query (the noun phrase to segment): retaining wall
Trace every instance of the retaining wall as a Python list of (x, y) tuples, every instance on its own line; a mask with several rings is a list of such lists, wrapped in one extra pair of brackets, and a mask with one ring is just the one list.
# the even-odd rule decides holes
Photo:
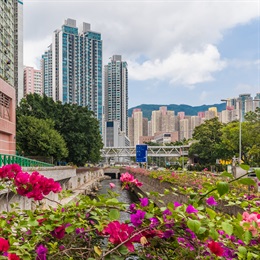
[(43, 208), (50, 206), (55, 208), (57, 205), (56, 201), (65, 204), (76, 198), (80, 194), (90, 194), (98, 189), (101, 181), (106, 178), (102, 169), (91, 171), (88, 169), (81, 169), (77, 172), (76, 168), (65, 166), (59, 166), (57, 167), (33, 167), (31, 168), (27, 167), (23, 167), (23, 171), (30, 173), (36, 171), (48, 178), (52, 178), (57, 181), (61, 184), (62, 190), (72, 190), (72, 195), (69, 197), (62, 200), (59, 200), (58, 194), (52, 193), (52, 192), (46, 197), (49, 199), (44, 199), (39, 202), (16, 194), (11, 192), (7, 193), (7, 190), (0, 190), (0, 211), (7, 211), (7, 201), (9, 201), (9, 204), (13, 203), (17, 203), (17, 205), (20, 209), (33, 210), (37, 207), (41, 206)]
[[(177, 191), (173, 192), (177, 194), (172, 194), (172, 187), (178, 188), (179, 187), (173, 185), (173, 184), (166, 182), (160, 182), (160, 180), (152, 178), (151, 177), (137, 174), (133, 174), (139, 181), (143, 183), (144, 184), (140, 187), (135, 187), (135, 192), (138, 193), (138, 192), (146, 196), (146, 192), (157, 192), (161, 194), (164, 194), (165, 189), (168, 189), (171, 193), (167, 195), (157, 197), (155, 196), (150, 196), (150, 197), (154, 202), (154, 203), (160, 207), (167, 205), (170, 202), (174, 202), (176, 201), (180, 203), (185, 203), (187, 204), (189, 199), (188, 195), (183, 194)], [(227, 206), (227, 202), (223, 201), (218, 201), (218, 205), (216, 206), (216, 210), (226, 213), (230, 215), (237, 215), (238, 212), (242, 214), (245, 211), (237, 205)], [(164, 203), (160, 202), (163, 201)]]

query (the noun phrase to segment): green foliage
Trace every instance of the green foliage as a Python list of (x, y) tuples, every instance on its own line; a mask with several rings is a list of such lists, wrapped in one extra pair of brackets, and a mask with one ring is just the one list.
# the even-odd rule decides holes
[(67, 157), (68, 153), (65, 141), (58, 131), (54, 129), (54, 124), (52, 120), (48, 119), (38, 119), (34, 117), (30, 116), (19, 116), (17, 119), (17, 149), (20, 153), (24, 153), (26, 155), (49, 156), (53, 156), (55, 161), (60, 160)]
[(219, 121), (215, 116), (215, 118), (208, 120), (205, 121), (205, 123), (198, 126), (194, 129), (193, 138), (194, 139), (198, 141), (191, 144), (189, 151), (189, 156), (194, 157), (198, 157), (199, 159), (199, 163), (203, 165), (208, 164), (214, 164), (216, 163), (216, 159), (221, 158), (223, 158), (223, 153), (222, 149), (220, 145), (221, 143), (221, 139), (222, 135), (221, 130), (223, 126)]
[[(58, 131), (65, 141), (68, 149), (68, 154), (65, 158), (67, 162), (71, 162), (79, 166), (83, 166), (87, 161), (95, 163), (100, 160), (100, 151), (103, 146), (101, 136), (99, 130), (99, 124), (92, 111), (85, 107), (78, 106), (74, 104), (63, 104), (60, 102), (54, 102), (53, 99), (46, 96), (42, 97), (36, 94), (30, 94), (20, 101), (20, 105), (17, 109), (17, 122), (21, 116), (31, 116), (40, 119), (51, 119), (54, 123), (54, 128)], [(34, 134), (28, 137), (32, 143), (36, 141)], [(24, 129), (20, 129), (18, 124), (17, 130), (19, 136)]]

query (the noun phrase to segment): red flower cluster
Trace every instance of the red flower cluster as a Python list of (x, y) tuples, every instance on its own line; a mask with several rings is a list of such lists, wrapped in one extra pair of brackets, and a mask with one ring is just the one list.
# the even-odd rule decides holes
[(66, 225), (62, 225), (62, 226), (57, 227), (51, 232), (52, 236), (58, 239), (62, 239), (65, 235), (65, 231)]
[(8, 251), (10, 246), (9, 247), (9, 243), (8, 240), (4, 239), (5, 238), (0, 237), (0, 252), (7, 252)]
[(112, 221), (114, 222), (110, 222), (106, 228), (104, 229), (102, 233), (106, 235), (110, 234), (109, 240), (111, 243), (116, 244), (120, 244), (124, 241), (129, 240), (124, 244), (128, 249), (131, 253), (132, 252), (134, 251), (134, 247), (133, 243), (136, 242), (140, 242), (141, 235), (139, 234), (128, 240), (130, 236), (133, 235), (134, 227), (132, 226), (128, 226), (128, 224), (117, 222), (119, 221)]
[(11, 164), (13, 165), (7, 165), (0, 168), (0, 178), (6, 178), (14, 181), (14, 185), (16, 185), (17, 189), (16, 189), (18, 194), (22, 196), (25, 196), (29, 198), (34, 198), (34, 200), (42, 200), (44, 197), (44, 195), (48, 195), (51, 191), (55, 193), (59, 192), (62, 190), (60, 185), (57, 181), (56, 183), (52, 178), (47, 178), (37, 172), (32, 172), (34, 173), (30, 174), (26, 172), (22, 172), (22, 170), (20, 166), (16, 164)]
[(208, 248), (209, 248), (211, 252), (218, 256), (222, 256), (224, 251), (224, 250), (220, 245), (219, 243), (214, 241), (210, 241), (208, 244)]

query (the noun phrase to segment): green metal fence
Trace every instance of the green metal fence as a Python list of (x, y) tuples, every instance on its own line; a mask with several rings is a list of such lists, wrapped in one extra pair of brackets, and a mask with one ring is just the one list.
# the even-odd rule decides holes
[(10, 164), (14, 164), (14, 163), (19, 165), (23, 167), (51, 167), (55, 165), (51, 164), (35, 160), (26, 158), (21, 156), (14, 155), (8, 154), (0, 154), (0, 167), (4, 165)]

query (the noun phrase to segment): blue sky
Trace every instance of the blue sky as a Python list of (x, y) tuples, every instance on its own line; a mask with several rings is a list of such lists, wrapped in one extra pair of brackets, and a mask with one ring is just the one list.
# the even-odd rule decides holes
[(156, 0), (152, 1), (80, 0), (24, 0), (24, 63), (28, 66), (39, 67), (41, 55), (50, 43), (53, 31), (60, 28), (66, 18), (76, 19), (78, 25), (83, 22), (91, 23), (91, 30), (101, 32), (103, 41), (103, 64), (105, 65), (113, 54), (121, 54), (124, 60), (128, 61), (129, 77), (129, 108), (142, 104), (179, 104), (198, 105), (220, 103), (221, 99), (236, 97), (242, 93), (251, 93), (253, 97), (260, 89), (260, 1), (235, 1), (198, 1), (194, 0), (186, 1), (166, 1)]

